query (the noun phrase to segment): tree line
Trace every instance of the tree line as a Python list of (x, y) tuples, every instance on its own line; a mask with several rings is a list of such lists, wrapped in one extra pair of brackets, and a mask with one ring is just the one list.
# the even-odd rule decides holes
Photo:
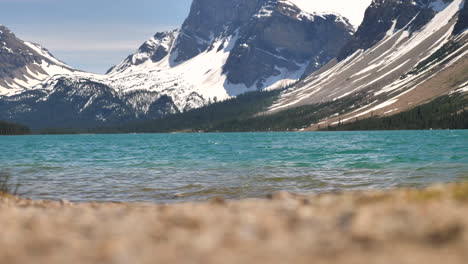
[(337, 126), (324, 128), (324, 130), (334, 131), (351, 130), (404, 130), (449, 129), (468, 129), (468, 95), (454, 94), (438, 98), (426, 104), (422, 105), (401, 113), (385, 117), (373, 117), (357, 121), (352, 123), (338, 124)]
[(30, 134), (30, 129), (26, 126), (18, 124), (2, 121), (0, 121), (0, 135), (23, 135)]

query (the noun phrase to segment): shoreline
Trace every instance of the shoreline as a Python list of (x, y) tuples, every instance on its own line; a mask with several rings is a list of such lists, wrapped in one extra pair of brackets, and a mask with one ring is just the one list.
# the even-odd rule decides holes
[(269, 199), (251, 199), (235, 201), (226, 201), (220, 198), (205, 202), (173, 204), (85, 203), (72, 203), (65, 201), (35, 201), (7, 195), (0, 196), (0, 263), (212, 263), (402, 263), (465, 263), (468, 255), (468, 183), (433, 185), (424, 189), (397, 189), (386, 191), (360, 191), (320, 194), (309, 196), (297, 195), (283, 192), (272, 195)]
[(221, 131), (197, 132), (193, 131), (189, 132), (185, 131), (165, 132), (160, 132), (122, 133), (55, 133), (37, 133), (10, 135), (0, 135), (0, 137), (30, 136), (70, 136), (79, 135), (77, 136), (86, 135), (160, 135), (183, 134), (231, 134), (254, 133), (260, 133), (264, 134), (271, 133), (325, 133), (348, 132), (403, 132), (410, 131), (408, 132), (429, 131), (465, 131), (468, 129), (460, 128), (436, 128), (432, 129), (381, 129), (359, 130), (325, 130), (311, 129), (283, 130), (261, 131), (240, 131), (242, 132), (234, 131)]

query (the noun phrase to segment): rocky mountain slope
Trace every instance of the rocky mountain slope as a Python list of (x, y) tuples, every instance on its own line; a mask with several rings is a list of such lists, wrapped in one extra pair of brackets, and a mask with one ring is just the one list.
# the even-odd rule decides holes
[(37, 44), (20, 40), (5, 26), (0, 25), (0, 95), (13, 95), (29, 89), (50, 77), (56, 74), (63, 74), (76, 72), (73, 68), (56, 59), (49, 51)]
[(446, 1), (442, 0), (406, 1), (388, 0), (374, 0), (366, 12), (364, 20), (351, 41), (346, 44), (337, 58), (321, 69), (306, 78), (296, 86), (284, 92), (268, 111), (272, 113), (299, 106), (326, 102), (343, 101), (350, 102), (339, 111), (315, 124), (311, 124), (312, 129), (320, 126), (335, 125), (341, 122), (349, 122), (371, 116), (391, 115), (408, 109), (443, 95), (455, 92), (468, 92), (468, 39), (466, 19), (467, 6), (463, 0)]
[[(311, 14), (304, 12), (286, 0), (194, 0), (188, 17), (180, 29), (169, 32), (158, 33), (140, 47), (138, 51), (110, 69), (106, 76), (73, 71), (53, 72), (38, 86), (36, 82), (24, 81), (24, 87), (13, 90), (2, 90), (0, 94), (0, 119), (13, 120), (25, 123), (33, 127), (62, 126), (75, 120), (80, 120), (86, 123), (101, 122), (105, 123), (144, 118), (155, 118), (200, 107), (212, 102), (222, 100), (250, 91), (283, 87), (318, 69), (336, 56), (344, 43), (351, 39), (354, 29), (346, 19), (336, 14)], [(17, 73), (17, 79), (24, 75)], [(40, 124), (36, 120), (43, 120)]]

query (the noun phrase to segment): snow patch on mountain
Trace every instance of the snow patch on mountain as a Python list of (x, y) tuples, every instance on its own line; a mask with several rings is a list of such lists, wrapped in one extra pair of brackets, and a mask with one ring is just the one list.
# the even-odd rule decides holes
[(21, 72), (16, 74), (17, 78), (5, 78), (2, 80), (0, 80), (0, 96), (13, 96), (31, 89), (33, 89), (47, 80), (57, 75), (68, 75), (76, 73), (74, 70), (60, 62), (60, 64), (53, 64), (46, 60), (42, 60), (39, 62), (35, 62), (31, 64), (27, 65), (23, 68), (18, 71)]
[(316, 1), (306, 0), (288, 0), (306, 12), (319, 14), (322, 13), (333, 13), (340, 14), (350, 20), (353, 26), (357, 28), (362, 21), (366, 9), (370, 4), (372, 0), (345, 0), (347, 1), (339, 0)]
[[(236, 91), (236, 87), (226, 83), (226, 77), (222, 73), (222, 69), (237, 38), (238, 37), (234, 36), (226, 39), (220, 39), (214, 42), (212, 49), (201, 54), (187, 61), (181, 63), (175, 66), (171, 66), (171, 56), (167, 56), (160, 61), (155, 62), (148, 60), (138, 66), (127, 68), (124, 72), (118, 73), (111, 73), (104, 82), (120, 92), (125, 92), (139, 90), (143, 90), (159, 92), (172, 97), (175, 103), (179, 109), (185, 109), (188, 102), (184, 99), (194, 92), (201, 96), (207, 102), (210, 100), (223, 100), (231, 96), (228, 92), (241, 93), (246, 91)], [(220, 46), (226, 43), (229, 43), (223, 48)], [(204, 105), (197, 105), (194, 107), (200, 107)]]

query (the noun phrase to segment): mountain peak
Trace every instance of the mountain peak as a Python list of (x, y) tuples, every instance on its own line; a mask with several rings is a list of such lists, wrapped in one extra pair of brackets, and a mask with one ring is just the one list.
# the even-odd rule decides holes
[(15, 34), (6, 27), (2, 25), (0, 29), (0, 95), (10, 94), (15, 94), (28, 89), (43, 81), (51, 75), (74, 72), (73, 68), (55, 58), (49, 51), (38, 44), (30, 42), (23, 41), (16, 37)]
[(106, 74), (111, 74), (116, 73), (123, 72), (133, 66), (138, 66), (148, 61), (155, 63), (160, 61), (166, 57), (169, 53), (177, 36), (178, 36), (179, 30), (173, 30), (171, 31), (159, 32), (155, 34), (152, 38), (147, 41), (140, 46), (136, 53), (128, 56), (124, 61), (108, 70)]

